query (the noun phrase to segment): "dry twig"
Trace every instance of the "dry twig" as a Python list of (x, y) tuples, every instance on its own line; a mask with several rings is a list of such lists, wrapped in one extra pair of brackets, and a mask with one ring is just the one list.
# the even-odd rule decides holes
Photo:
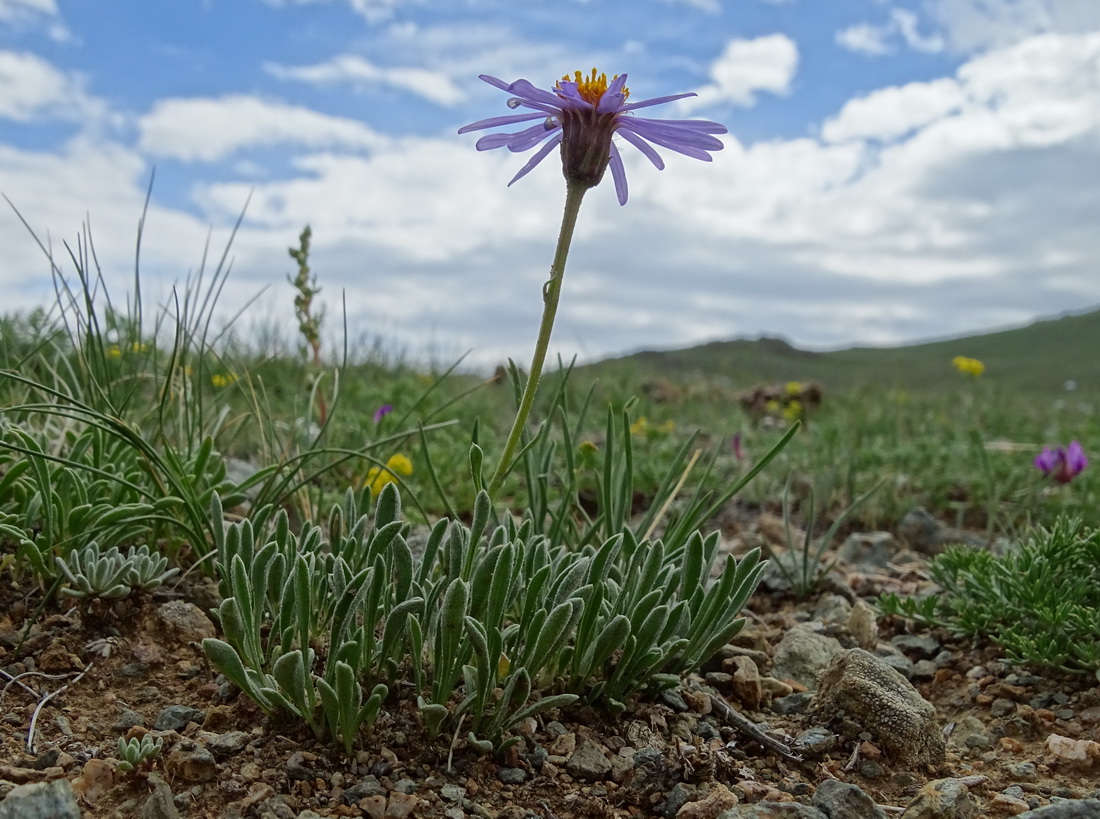
[(740, 731), (774, 752), (793, 761), (801, 762), (804, 758), (793, 752), (788, 745), (774, 738), (753, 722), (738, 712), (719, 694), (711, 688), (697, 684), (692, 684), (691, 689), (702, 691), (710, 696), (713, 709), (726, 723)]

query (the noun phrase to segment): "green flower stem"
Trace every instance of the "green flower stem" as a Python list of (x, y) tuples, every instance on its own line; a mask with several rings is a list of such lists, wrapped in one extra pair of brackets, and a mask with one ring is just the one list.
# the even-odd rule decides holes
[(520, 441), (534, 402), (546, 356), (557, 310), (567, 257), (582, 199), (589, 186), (575, 180), (566, 178), (567, 193), (563, 216), (554, 258), (551, 266), (550, 277), (543, 287), (544, 310), (529, 373), (513, 425), (495, 473), (489, 486), (488, 493), (491, 498), (495, 497), (512, 466), (512, 461)]

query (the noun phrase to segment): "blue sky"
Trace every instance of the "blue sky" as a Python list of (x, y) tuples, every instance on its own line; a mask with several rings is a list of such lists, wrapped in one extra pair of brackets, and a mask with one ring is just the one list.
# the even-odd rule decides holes
[[(628, 73), (634, 100), (694, 90), (698, 97), (645, 112), (651, 117), (716, 119), (730, 129), (712, 164), (668, 154), (660, 172), (624, 143), (631, 201), (619, 208), (609, 179), (586, 197), (567, 275), (553, 349), (588, 359), (644, 348), (667, 348), (738, 336), (779, 335), (810, 349), (901, 343), (1003, 326), (1100, 305), (1096, 234), (1100, 216), (1100, 4), (1094, 0), (511, 0), (207, 0), (203, 2), (0, 0), (0, 189), (70, 272), (61, 247), (90, 222), (100, 264), (116, 298), (131, 285), (135, 231), (150, 176), (156, 176), (143, 242), (143, 289), (161, 300), (199, 264), (207, 237), (220, 250), (247, 200), (248, 209), (232, 250), (233, 271), (220, 303), (227, 314), (260, 294), (244, 320), (292, 327), (289, 247), (307, 222), (315, 234), (313, 260), (333, 334), (345, 300), (352, 341), (380, 336), (394, 348), (448, 359), (469, 350), (476, 365), (529, 357), (565, 190), (552, 160), (507, 189), (524, 157), (473, 150), (476, 136), (455, 133), (465, 123), (505, 113), (506, 95), (476, 79), (482, 73), (543, 86), (576, 69)], [(49, 304), (53, 290), (48, 263), (13, 210), (0, 213), (1, 278), (9, 311)]]

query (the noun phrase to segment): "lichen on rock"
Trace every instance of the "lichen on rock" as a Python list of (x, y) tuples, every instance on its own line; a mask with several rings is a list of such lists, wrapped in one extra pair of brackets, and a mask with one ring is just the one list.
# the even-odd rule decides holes
[(861, 649), (845, 650), (834, 656), (820, 679), (817, 693), (811, 704), (811, 714), (819, 720), (836, 727), (840, 733), (853, 740), (862, 731), (869, 733), (877, 745), (899, 763), (916, 765), (941, 763), (945, 754), (945, 741), (937, 723), (935, 709), (900, 673), (875, 656)]

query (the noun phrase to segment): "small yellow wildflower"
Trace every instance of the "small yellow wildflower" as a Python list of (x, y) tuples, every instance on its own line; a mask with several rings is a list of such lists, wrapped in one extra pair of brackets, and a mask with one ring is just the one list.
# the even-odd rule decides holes
[(675, 422), (670, 419), (658, 424), (651, 423), (646, 416), (640, 416), (630, 425), (630, 431), (632, 435), (649, 439), (670, 435), (675, 429)]
[(406, 456), (402, 454), (394, 454), (387, 462), (387, 468), (404, 476), (408, 476), (412, 474), (413, 470), (413, 466), (411, 460)]
[(107, 348), (107, 353), (108, 357), (115, 358), (120, 358), (122, 354), (121, 348), (117, 345), (112, 345)]
[(796, 399), (793, 399), (787, 403), (782, 412), (784, 419), (792, 423), (801, 417), (803, 408), (801, 402)]
[(802, 384), (797, 381), (791, 381), (786, 384), (785, 391), (788, 396), (796, 396), (801, 394), (803, 390)]
[(364, 481), (370, 487), (373, 496), (377, 497), (383, 488), (388, 484), (398, 482), (395, 473), (404, 476), (412, 475), (413, 467), (411, 460), (405, 455), (398, 453), (390, 457), (386, 464), (385, 468), (373, 467), (368, 471)]
[(781, 408), (779, 401), (775, 399), (770, 399), (765, 404), (764, 408), (766, 413), (774, 416), (780, 414)]
[(227, 373), (225, 374), (213, 374), (211, 377), (211, 383), (216, 388), (222, 388), (237, 382), (238, 378), (237, 375), (233, 373)]
[(985, 366), (980, 360), (960, 355), (953, 358), (952, 361), (953, 366), (962, 374), (972, 376), (976, 378), (983, 374)]

